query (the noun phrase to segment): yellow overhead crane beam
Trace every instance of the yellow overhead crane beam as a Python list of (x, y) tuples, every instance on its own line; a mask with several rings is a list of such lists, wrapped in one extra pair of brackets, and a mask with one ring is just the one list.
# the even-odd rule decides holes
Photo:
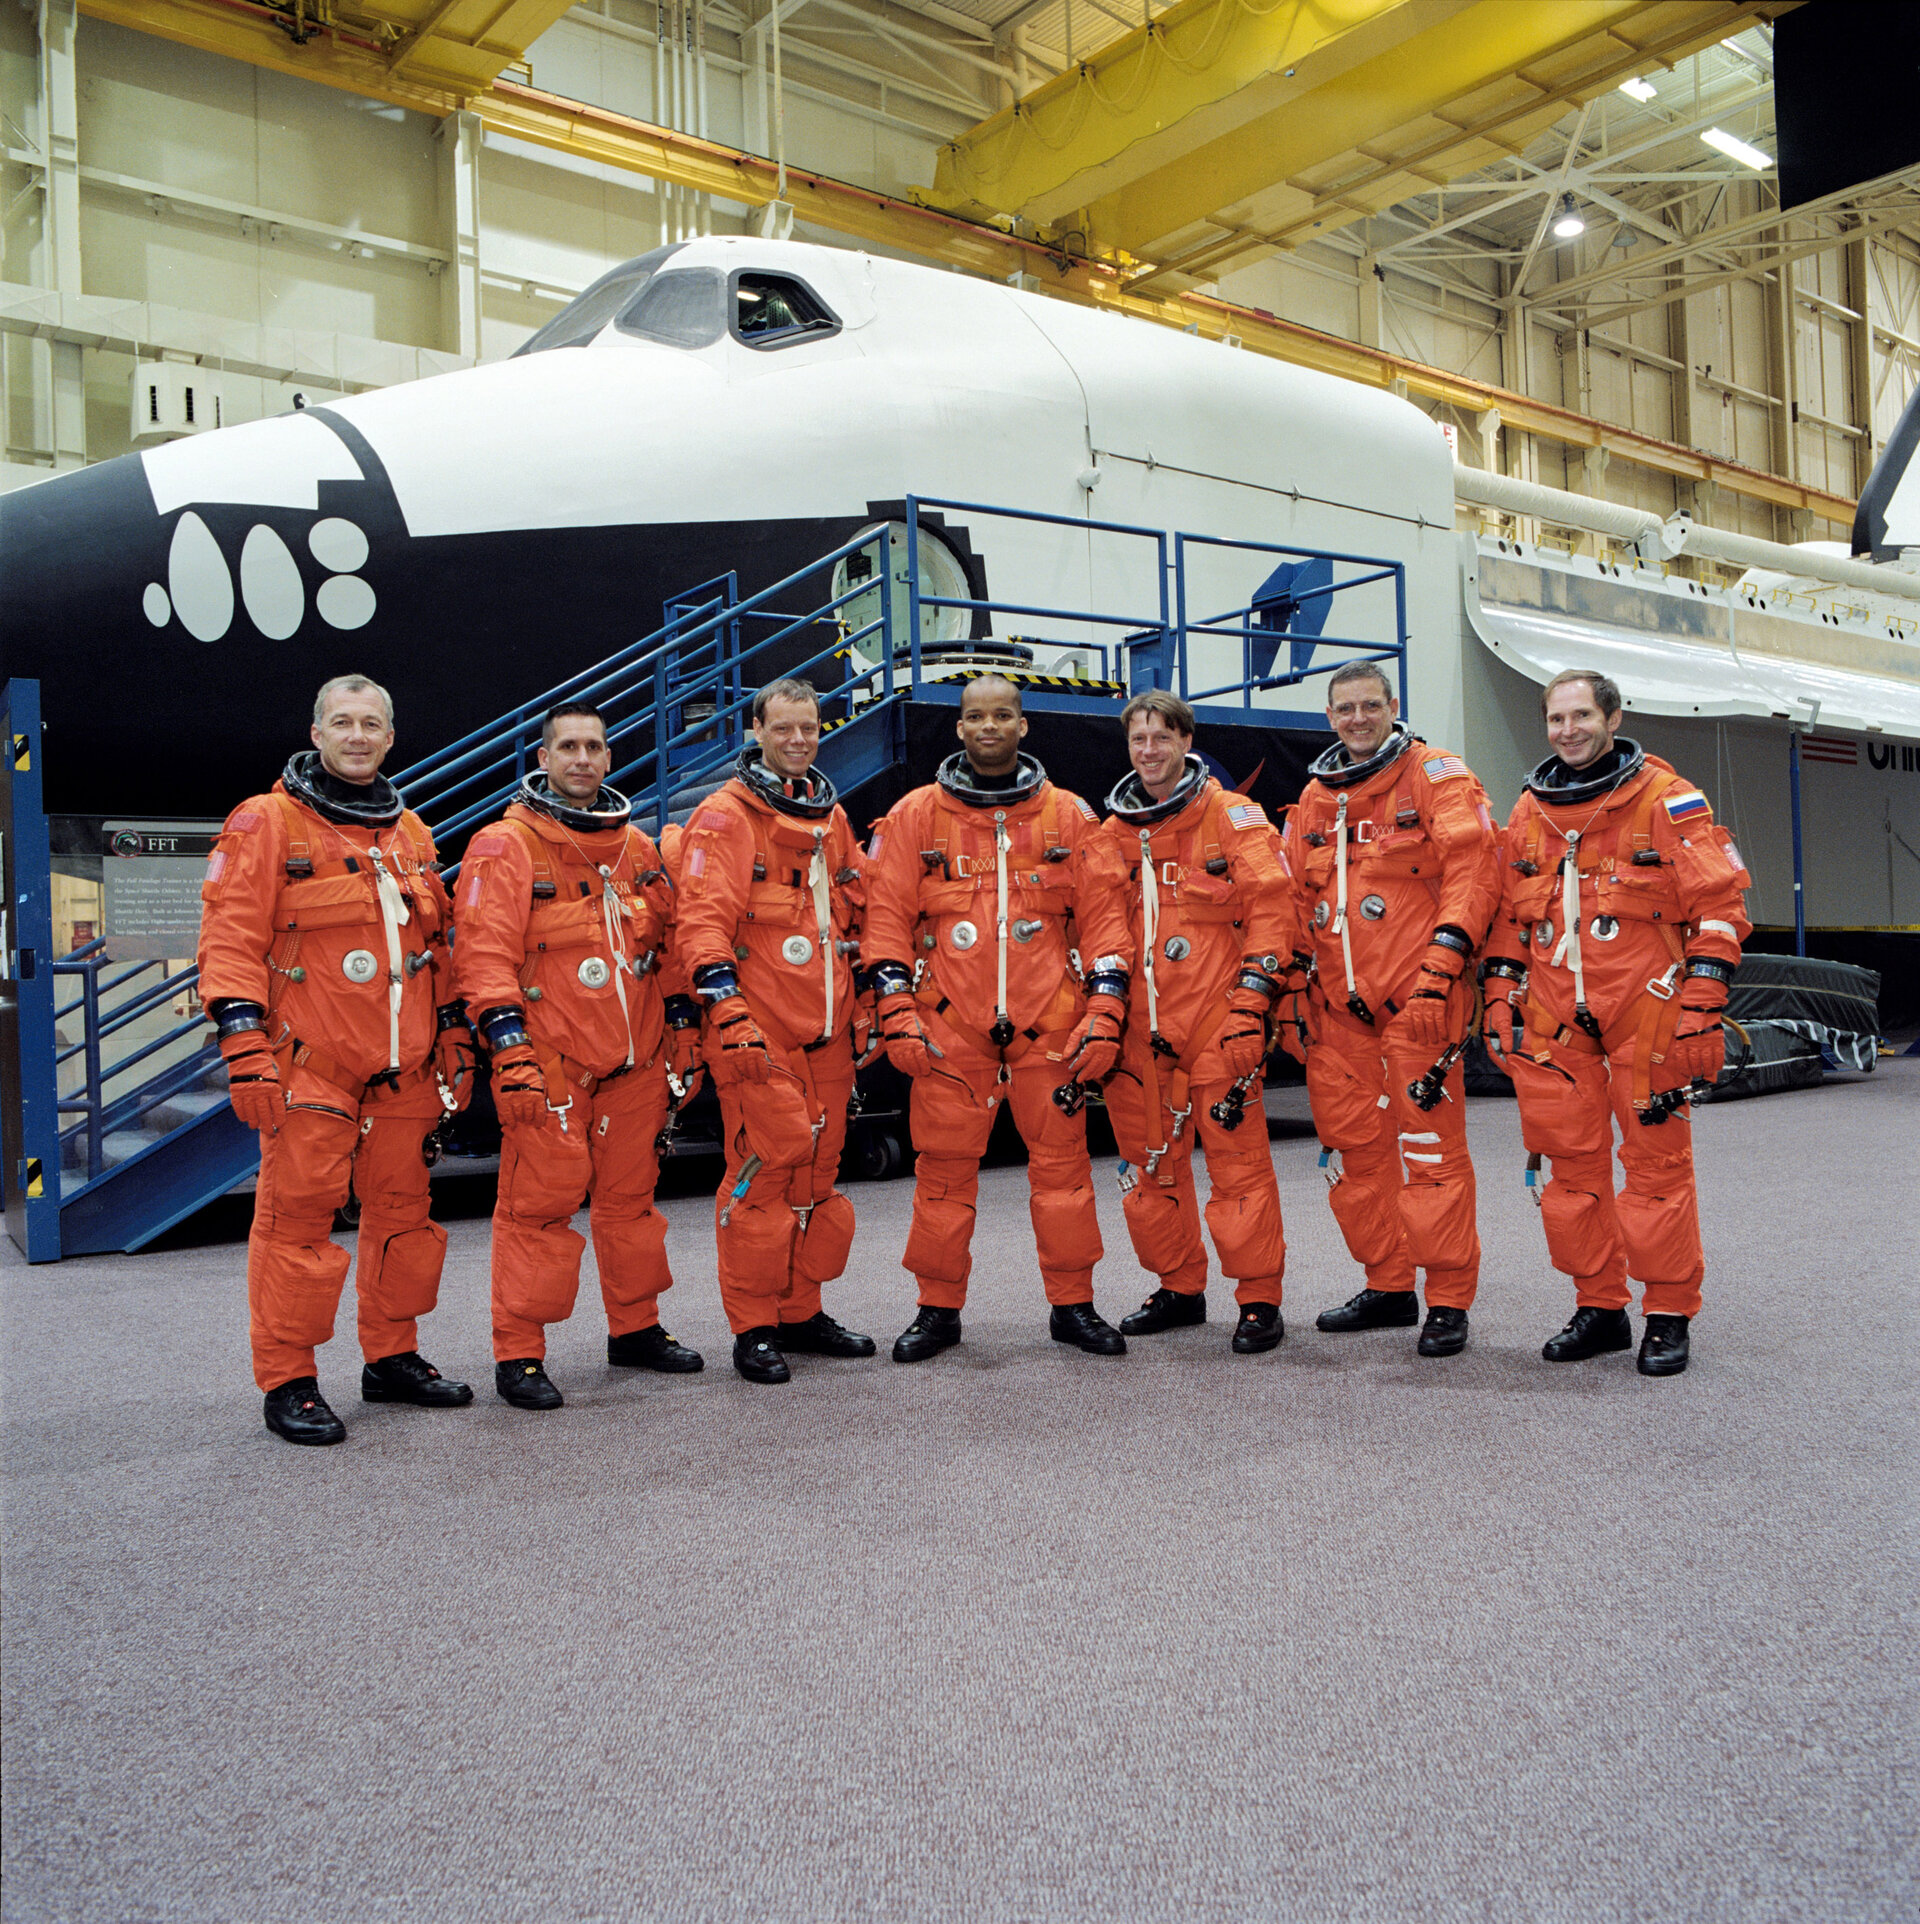
[(570, 0), (316, 0), (80, 0), (82, 13), (267, 68), (442, 115), (479, 93), (504, 69), (522, 61), (530, 44), (568, 11)]
[(1525, 146), (1569, 109), (1656, 65), (1669, 64), (1745, 27), (1789, 10), (1798, 0), (1283, 0), (1262, 9), (1252, 0), (1182, 1), (942, 148), (931, 201), (952, 212), (1023, 217), (1044, 235), (1080, 234), (1090, 255), (1190, 276), (1262, 248), (1292, 245), (1472, 172)]
[[(802, 224), (1048, 293), (1214, 340), (1234, 339), (1245, 349), (1383, 389), (1401, 383), (1408, 394), (1477, 414), (1497, 407), (1505, 426), (1569, 446), (1606, 449), (1624, 461), (1850, 526), (1853, 500), (1604, 423), (1561, 408), (1198, 294), (1162, 296), (1129, 288), (1116, 270), (979, 223), (788, 166), (784, 194)], [(438, 117), (464, 105), (496, 132), (601, 162), (754, 209), (775, 200), (779, 177), (774, 161), (501, 79), (466, 97), (426, 86), (408, 69), (347, 42), (298, 46), (269, 18), (244, 36), (231, 31), (235, 15), (268, 13), (237, 0), (80, 0), (87, 13)]]

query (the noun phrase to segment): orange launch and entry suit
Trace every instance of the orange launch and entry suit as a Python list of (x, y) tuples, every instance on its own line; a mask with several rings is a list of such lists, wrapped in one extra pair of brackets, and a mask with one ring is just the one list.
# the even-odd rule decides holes
[[(902, 1264), (917, 1278), (919, 1303), (958, 1311), (967, 1297), (979, 1170), (1000, 1101), (1008, 1101), (1029, 1154), (1030, 1209), (1046, 1297), (1054, 1305), (1090, 1303), (1093, 1269), (1102, 1254), (1083, 1115), (1057, 1106), (1052, 1093), (1068, 1080), (1089, 1026), (1117, 1043), (1131, 958), (1120, 865), (1085, 801), (1051, 785), (1038, 761), (1023, 753), (1006, 787), (982, 787), (961, 752), (942, 765), (938, 781), (909, 793), (873, 831), (866, 950), (885, 1018), (892, 997), (916, 1033), (910, 1121), (917, 1164), (913, 1222)], [(889, 1055), (901, 1067), (894, 1022), (888, 1021)], [(1082, 957), (1087, 987), (1069, 957)]]
[[(1300, 944), (1294, 894), (1274, 830), (1258, 804), (1226, 792), (1190, 754), (1186, 775), (1171, 796), (1157, 803), (1132, 775), (1109, 796), (1105, 832), (1128, 873), (1127, 909), (1140, 970), (1121, 1066), (1103, 1092), (1120, 1152), (1131, 1168), (1123, 1208), (1136, 1255), (1165, 1288), (1185, 1295), (1204, 1291), (1208, 1272), (1192, 1165), (1196, 1134), (1204, 1141), (1211, 1194), (1204, 1214), (1239, 1303), (1281, 1303), (1284, 1241), (1276, 1178), (1262, 1110), (1260, 1074), (1267, 1051), (1269, 1011)], [(1230, 1130), (1210, 1112), (1243, 1077), (1248, 1116)]]
[(1483, 941), (1499, 895), (1497, 843), (1483, 788), (1462, 760), (1426, 744), (1397, 723), (1379, 752), (1356, 766), (1338, 743), (1312, 765), (1309, 784), (1290, 816), (1284, 841), (1315, 963), (1306, 1082), (1322, 1150), (1341, 1159), (1329, 1199), (1349, 1249), (1378, 1292), (1412, 1291), (1416, 1266), (1427, 1270), (1427, 1307), (1471, 1308), (1480, 1266), (1474, 1175), (1466, 1141), (1462, 1070), (1456, 1058), (1435, 1107), (1423, 1111), (1407, 1093), (1467, 1031), (1472, 1015), (1471, 956)]
[[(446, 1236), (430, 1219), (425, 1139), (448, 1107), (436, 1069), (437, 1003), (451, 1004), (445, 948), (446, 902), (429, 830), (382, 777), (359, 800), (338, 802), (315, 754), (300, 754), (271, 792), (244, 801), (227, 819), (204, 882), (199, 991), (221, 1028), (237, 1112), (261, 1131), (261, 1164), (247, 1261), (254, 1373), (263, 1392), (316, 1373), (315, 1347), (330, 1340), (350, 1258), (330, 1240), (335, 1214), (353, 1192), (360, 1201), (357, 1290), (360, 1345), (368, 1362), (417, 1350), (417, 1321), (436, 1304)], [(234, 1022), (233, 1006), (256, 1013)]]
[[(1578, 1306), (1622, 1310), (1629, 1304), (1628, 1274), (1643, 1282), (1646, 1314), (1691, 1317), (1699, 1312), (1703, 1266), (1689, 1122), (1681, 1106), (1654, 1123), (1640, 1120), (1661, 1094), (1718, 1074), (1724, 1048), (1719, 1016), (1749, 928), (1742, 901), (1749, 877), (1729, 833), (1714, 823), (1705, 795), (1623, 737), (1591, 770), (1570, 770), (1552, 757), (1533, 772), (1507, 824), (1501, 911), (1487, 949), (1488, 1028), (1506, 1046), (1517, 1010), (1527, 1032), (1520, 1052), (1507, 1048), (1528, 1152), (1551, 1159), (1551, 1180), (1538, 1196), (1552, 1264), (1575, 1279)], [(1626, 1183), (1615, 1200), (1611, 1160), (1615, 1117)]]
[(864, 859), (829, 780), (817, 771), (790, 787), (767, 770), (757, 747), (747, 747), (735, 777), (699, 806), (681, 837), (669, 831), (665, 844), (678, 895), (677, 955), (706, 1007), (702, 1050), (721, 1102), (727, 1161), (716, 1205), (719, 1283), (732, 1332), (805, 1323), (822, 1312), (821, 1287), (844, 1273), (856, 1225), (852, 1203), (835, 1185), (854, 1082), (853, 1029), (867, 1020), (856, 1007), (854, 972), (864, 894)]
[[(658, 1296), (672, 1286), (664, 1219), (654, 1204), (658, 1174), (656, 1141), (668, 1111), (668, 1081), (659, 966), (667, 947), (673, 897), (652, 839), (630, 823), (627, 799), (605, 787), (584, 807), (554, 795), (544, 775), (528, 777), (503, 819), (475, 834), (457, 882), (455, 958), (461, 995), (494, 1048), (495, 1095), (502, 1121), (502, 1156), (492, 1234), (492, 1317), (495, 1360), (543, 1359), (546, 1326), (572, 1315), (584, 1242), (569, 1224), (584, 1198), (590, 1201), (590, 1226), (610, 1334), (617, 1337), (658, 1324)], [(512, 1094), (516, 1082), (539, 1096)]]

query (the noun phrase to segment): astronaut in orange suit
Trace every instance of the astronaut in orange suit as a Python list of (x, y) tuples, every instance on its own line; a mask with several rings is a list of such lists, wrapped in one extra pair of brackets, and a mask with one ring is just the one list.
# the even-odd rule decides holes
[(1001, 1101), (1008, 1103), (1029, 1152), (1030, 1209), (1053, 1338), (1096, 1355), (1124, 1354), (1125, 1341), (1093, 1308), (1092, 1271), (1102, 1253), (1082, 1111), (1067, 1090), (1104, 1080), (1118, 1064), (1131, 960), (1120, 867), (1088, 804), (1051, 784), (1039, 762), (1019, 749), (1028, 728), (1017, 689), (1002, 677), (983, 674), (964, 685), (958, 728), (962, 749), (942, 764), (936, 782), (910, 792), (873, 831), (865, 947), (888, 1059), (912, 1079), (911, 1128), (917, 1161), (913, 1223), (902, 1263), (918, 1281), (918, 1314), (893, 1347), (896, 1362), (919, 1362), (958, 1341), (970, 1274), (979, 1167)]
[(658, 1297), (672, 1285), (664, 1219), (654, 1203), (658, 1174), (657, 1140), (669, 1110), (669, 1069), (684, 1079), (694, 1072), (683, 994), (671, 1028), (661, 989), (670, 940), (672, 892), (653, 840), (631, 823), (628, 799), (605, 783), (613, 761), (602, 715), (588, 702), (555, 705), (544, 719), (538, 772), (528, 774), (502, 820), (477, 832), (467, 850), (457, 887), (455, 955), (459, 988), (491, 1053), (494, 1097), (502, 1126), (502, 1154), (490, 1252), (496, 1391), (510, 1405), (531, 1411), (559, 1407), (565, 1398), (544, 1371), (546, 1326), (573, 1313), (584, 1244), (570, 1222), (585, 1198), (609, 1328), (608, 1363), (672, 1373), (698, 1371), (704, 1360), (659, 1325)]
[[(1704, 1273), (1686, 1092), (1716, 1079), (1725, 1058), (1721, 1013), (1750, 927), (1742, 895), (1750, 880), (1730, 835), (1715, 823), (1705, 795), (1619, 732), (1623, 716), (1619, 689), (1602, 674), (1570, 670), (1547, 685), (1541, 701), (1552, 754), (1532, 772), (1506, 826), (1502, 902), (1485, 961), (1488, 1040), (1513, 1075), (1531, 1171), (1550, 1158), (1552, 1179), (1538, 1196), (1552, 1264), (1575, 1280), (1576, 1308), (1570, 1324), (1543, 1346), (1547, 1361), (1576, 1361), (1631, 1345), (1628, 1275), (1642, 1281), (1645, 1326), (1636, 1367), (1650, 1376), (1684, 1371)], [(1625, 1186), (1614, 1196), (1611, 1153), (1616, 1122)]]
[(1194, 717), (1186, 702), (1166, 690), (1133, 697), (1120, 714), (1133, 770), (1108, 796), (1106, 832), (1128, 873), (1127, 906), (1139, 965), (1134, 1011), (1120, 1066), (1103, 1092), (1121, 1155), (1125, 1218), (1137, 1257), (1161, 1281), (1147, 1302), (1119, 1324), (1127, 1337), (1205, 1321), (1207, 1263), (1192, 1165), (1196, 1138), (1204, 1144), (1211, 1196), (1204, 1213), (1224, 1272), (1235, 1280), (1240, 1313), (1231, 1348), (1244, 1355), (1274, 1348), (1285, 1336), (1281, 1305), (1285, 1250), (1280, 1204), (1261, 1097), (1274, 1006), (1295, 964), (1298, 910), (1275, 832), (1259, 804), (1227, 793), (1192, 751)]
[(426, 1139), (441, 1117), (470, 1100), (475, 1056), (470, 1027), (452, 991), (445, 948), (446, 904), (430, 833), (379, 771), (394, 738), (389, 696), (362, 675), (328, 681), (315, 700), (311, 753), (296, 754), (270, 792), (244, 801), (227, 819), (204, 881), (199, 988), (218, 1035), (235, 1113), (261, 1136), (261, 1165), (247, 1259), (253, 1365), (268, 1428), (295, 1445), (337, 1444), (346, 1431), (318, 1389), (315, 1347), (329, 1340), (350, 1260), (330, 1239), (336, 1211), (355, 1193), (361, 1205), (356, 1286), (364, 1400), (446, 1408), (471, 1403), (471, 1388), (443, 1376), (417, 1352), (417, 1321), (435, 1306), (447, 1238), (430, 1219)]
[(719, 1280), (739, 1375), (758, 1384), (790, 1381), (789, 1353), (860, 1359), (876, 1353), (872, 1338), (844, 1327), (822, 1308), (822, 1288), (844, 1274), (856, 1226), (851, 1201), (835, 1186), (853, 1089), (856, 1038), (865, 1047), (871, 1008), (856, 986), (864, 860), (829, 778), (814, 767), (820, 744), (819, 702), (811, 684), (786, 678), (758, 691), (753, 705), (753, 743), (740, 757), (735, 776), (699, 806), (684, 832), (663, 838), (677, 891), (678, 958), (705, 1008), (701, 1052), (718, 1089), (725, 1135), (726, 1169), (716, 1204)]
[[(1425, 1268), (1428, 1310), (1417, 1351), (1431, 1358), (1463, 1350), (1480, 1266), (1474, 1175), (1466, 1141), (1461, 1053), (1473, 1013), (1472, 959), (1484, 939), (1498, 896), (1497, 838), (1483, 788), (1463, 762), (1407, 731), (1386, 677), (1374, 663), (1352, 663), (1331, 677), (1327, 715), (1337, 740), (1311, 767), (1309, 785), (1288, 819), (1286, 849), (1313, 955), (1306, 1079), (1324, 1165), (1334, 1165), (1330, 1201), (1351, 1254), (1366, 1267), (1366, 1288), (1316, 1321), (1323, 1332), (1409, 1326), (1418, 1319), (1415, 1269)], [(1416, 1084), (1432, 1100), (1429, 1108), (1410, 1093)]]

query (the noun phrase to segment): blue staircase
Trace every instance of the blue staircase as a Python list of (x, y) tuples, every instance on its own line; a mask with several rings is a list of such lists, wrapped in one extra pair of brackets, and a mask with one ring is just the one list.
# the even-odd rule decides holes
[[(1395, 664), (1405, 707), (1405, 574), (1396, 562), (912, 496), (906, 501), (905, 617), (885, 591), (873, 618), (857, 625), (850, 610), (887, 566), (884, 536), (859, 535), (781, 581), (743, 598), (731, 573), (670, 600), (661, 629), (399, 772), (393, 779), (445, 849), (500, 813), (534, 760), (545, 712), (563, 698), (593, 701), (607, 717), (615, 785), (634, 798), (636, 819), (654, 828), (685, 816), (728, 775), (744, 743), (756, 687), (777, 675), (799, 676), (820, 689), (826, 723), (819, 763), (847, 797), (905, 761), (908, 709), (916, 703), (956, 704), (979, 643), (936, 643), (926, 633), (942, 609), (1046, 625), (1051, 643), (1099, 667), (1082, 692), (1069, 677), (1022, 691), (1028, 707), (1110, 715), (1128, 689), (1173, 687), (1211, 724), (1320, 727), (1320, 718), (1255, 701), (1351, 659)], [(46, 822), (40, 811), (37, 760), (21, 744), (39, 742), (37, 684), (7, 683), (12, 758), (7, 887), (20, 904), (11, 982), (0, 984), (0, 1021), (16, 1021), (3, 990), (17, 992), (17, 1035), (7, 1052), (7, 1227), (30, 1261), (139, 1248), (246, 1179), (258, 1165), (257, 1141), (227, 1105), (218, 1052), (197, 1009), (158, 1037), (116, 1052), (115, 1038), (196, 989), (197, 971), (141, 962), (116, 971), (99, 944), (52, 963)], [(1158, 605), (1141, 611), (1051, 608), (923, 593), (918, 549), (924, 510), (1088, 529), (1147, 544), (1158, 552)], [(1243, 550), (1259, 575), (1241, 606), (1200, 618), (1187, 609), (1192, 557)], [(1392, 633), (1368, 639), (1322, 636), (1331, 599), (1343, 591), (1390, 581), (1394, 596)], [(1190, 645), (1197, 638), (1238, 644), (1241, 673), (1213, 687), (1192, 688)], [(61, 1065), (80, 1059), (82, 1086), (64, 1101), (57, 1095)], [(836, 568), (862, 554), (867, 570), (836, 593)], [(62, 1049), (58, 1025), (78, 1015), (82, 1035)], [(77, 985), (77, 999), (56, 1007), (60, 985)]]

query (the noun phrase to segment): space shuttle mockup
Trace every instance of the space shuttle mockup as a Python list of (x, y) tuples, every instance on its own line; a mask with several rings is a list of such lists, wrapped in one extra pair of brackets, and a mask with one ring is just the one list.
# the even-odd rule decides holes
[[(907, 494), (1392, 557), (1407, 564), (1409, 628), (1425, 647), (1412, 670), (1428, 713), (1457, 701), (1452, 485), (1445, 442), (1406, 402), (1328, 376), (958, 274), (823, 247), (719, 237), (659, 249), (605, 275), (510, 359), (173, 442), (0, 496), (0, 620), (9, 672), (42, 679), (50, 807), (214, 815), (272, 778), (304, 732), (314, 689), (331, 674), (362, 671), (394, 693), (401, 762), (416, 759), (660, 627), (664, 600), (733, 569), (751, 594), (900, 511)], [(1152, 571), (1084, 527), (948, 516), (937, 533), (972, 594), (1034, 606), (1125, 609), (1154, 603)]]

